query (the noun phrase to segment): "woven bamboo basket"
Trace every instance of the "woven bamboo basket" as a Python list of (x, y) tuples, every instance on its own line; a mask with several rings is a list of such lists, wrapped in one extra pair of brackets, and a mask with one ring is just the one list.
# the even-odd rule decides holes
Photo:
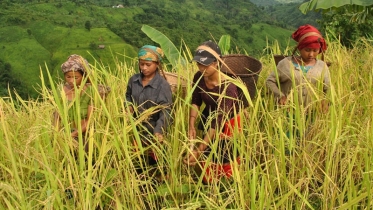
[(184, 97), (186, 93), (187, 86), (188, 84), (187, 79), (175, 73), (168, 72), (164, 72), (164, 75), (168, 83), (170, 84), (171, 88), (173, 94), (178, 94), (182, 97)]
[[(258, 77), (262, 68), (262, 63), (258, 60), (252, 57), (246, 55), (240, 54), (230, 54), (222, 57), (223, 62), (222, 66), (221, 71), (234, 78), (239, 77), (245, 84), (252, 100), (255, 98), (257, 89), (257, 83)], [(248, 101), (243, 94), (243, 90), (239, 89), (239, 97), (243, 102), (244, 107), (248, 107)]]
[[(274, 55), (274, 57), (273, 55), (274, 59), (276, 66), (277, 66), (280, 61), (285, 58), (289, 56), (285, 55)], [(332, 62), (326, 62), (327, 66), (330, 67), (331, 63)]]

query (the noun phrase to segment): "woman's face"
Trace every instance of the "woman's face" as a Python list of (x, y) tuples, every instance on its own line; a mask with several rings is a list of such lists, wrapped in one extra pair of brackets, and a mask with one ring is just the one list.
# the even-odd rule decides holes
[(320, 53), (320, 49), (310, 48), (305, 47), (300, 50), (300, 54), (303, 62), (308, 63), (315, 59), (316, 59), (317, 55)]
[(156, 71), (158, 67), (158, 63), (153, 61), (139, 60), (139, 67), (142, 74), (146, 77), (150, 77), (154, 76)]
[(68, 83), (70, 87), (74, 87), (74, 82), (76, 86), (80, 86), (82, 82), (83, 78), (83, 76), (81, 72), (79, 71), (70, 71), (64, 74), (65, 82), (67, 82)]
[(207, 77), (212, 75), (217, 72), (217, 62), (212, 62), (210, 65), (206, 66), (201, 64), (197, 62), (197, 66), (199, 70), (203, 75), (203, 76), (207, 76)]

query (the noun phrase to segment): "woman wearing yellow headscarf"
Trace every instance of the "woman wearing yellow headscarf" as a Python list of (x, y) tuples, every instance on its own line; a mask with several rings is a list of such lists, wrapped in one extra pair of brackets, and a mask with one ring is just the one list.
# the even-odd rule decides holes
[[(142, 126), (138, 127), (141, 140), (143, 146), (148, 146), (157, 141), (162, 144), (163, 138), (166, 129), (171, 120), (170, 111), (171, 113), (172, 95), (171, 88), (168, 82), (160, 75), (163, 52), (160, 48), (150, 45), (146, 45), (139, 49), (138, 56), (139, 68), (140, 72), (132, 76), (128, 81), (126, 93), (126, 103), (135, 118), (138, 118), (148, 110), (153, 108), (151, 115), (146, 117), (142, 122)], [(157, 157), (150, 151), (144, 158), (149, 165), (155, 165), (157, 162)]]

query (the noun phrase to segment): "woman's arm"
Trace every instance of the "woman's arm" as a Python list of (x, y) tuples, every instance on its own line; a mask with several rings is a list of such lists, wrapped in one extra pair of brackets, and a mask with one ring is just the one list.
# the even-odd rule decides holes
[[(328, 66), (325, 64), (324, 63), (323, 84), (323, 91), (325, 95), (326, 95), (329, 89), (330, 85), (330, 74)], [(327, 99), (325, 97), (321, 102), (321, 110), (323, 113), (327, 113), (329, 109), (329, 103)]]
[(206, 149), (211, 139), (215, 137), (215, 129), (211, 128), (210, 128), (204, 137), (203, 141), (199, 144), (197, 148), (193, 148), (193, 150), (189, 155), (187, 159), (184, 159), (184, 163), (191, 165), (195, 165), (197, 163), (200, 156)]
[(330, 74), (328, 66), (325, 63), (323, 71), (323, 92), (326, 94), (330, 86)]
[(159, 141), (163, 141), (163, 132), (168, 126), (171, 123), (172, 119), (171, 115), (172, 97), (172, 93), (170, 85), (166, 82), (164, 82), (161, 86), (156, 104), (163, 106), (159, 112), (159, 117), (156, 122), (156, 124), (154, 128), (154, 134), (157, 138)]
[(195, 125), (196, 119), (198, 116), (198, 114), (199, 106), (198, 106), (194, 104), (193, 103), (191, 108), (190, 108), (189, 125), (189, 139), (195, 139), (196, 137), (196, 132)]
[(194, 88), (192, 95), (191, 103), (192, 105), (190, 109), (189, 120), (189, 130), (188, 135), (189, 139), (194, 139), (196, 138), (196, 134), (195, 123), (198, 116), (198, 114), (200, 107), (202, 104), (201, 89), (198, 85), (203, 78), (202, 79), (202, 74), (199, 72), (198, 72), (194, 75), (193, 79), (192, 88)]
[[(88, 128), (88, 124), (92, 114), (93, 110), (93, 105), (89, 105), (88, 108), (87, 113), (87, 117), (85, 119), (81, 119), (81, 129), (82, 133), (86, 132), (87, 128)], [(76, 138), (74, 137), (78, 137), (79, 133), (78, 134), (78, 130), (76, 127), (71, 133), (71, 137)]]
[(133, 114), (134, 110), (133, 105), (132, 107), (133, 102), (132, 93), (132, 81), (133, 77), (131, 77), (128, 82), (125, 95), (125, 106), (127, 103), (130, 113)]
[(292, 61), (288, 59), (290, 58), (284, 58), (284, 59), (280, 61), (275, 70), (270, 73), (266, 80), (266, 84), (267, 86), (278, 100), (279, 103), (285, 103), (286, 99), (286, 95), (279, 89), (280, 84), (278, 84), (284, 82), (288, 79), (289, 79), (283, 71), (290, 68), (289, 63)]

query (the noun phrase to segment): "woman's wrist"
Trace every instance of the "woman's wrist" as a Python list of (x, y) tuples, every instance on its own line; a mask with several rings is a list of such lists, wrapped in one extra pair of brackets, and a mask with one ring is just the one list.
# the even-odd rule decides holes
[(207, 146), (206, 142), (202, 141), (204, 142), (200, 143), (197, 149), (199, 152), (203, 152), (207, 147)]

